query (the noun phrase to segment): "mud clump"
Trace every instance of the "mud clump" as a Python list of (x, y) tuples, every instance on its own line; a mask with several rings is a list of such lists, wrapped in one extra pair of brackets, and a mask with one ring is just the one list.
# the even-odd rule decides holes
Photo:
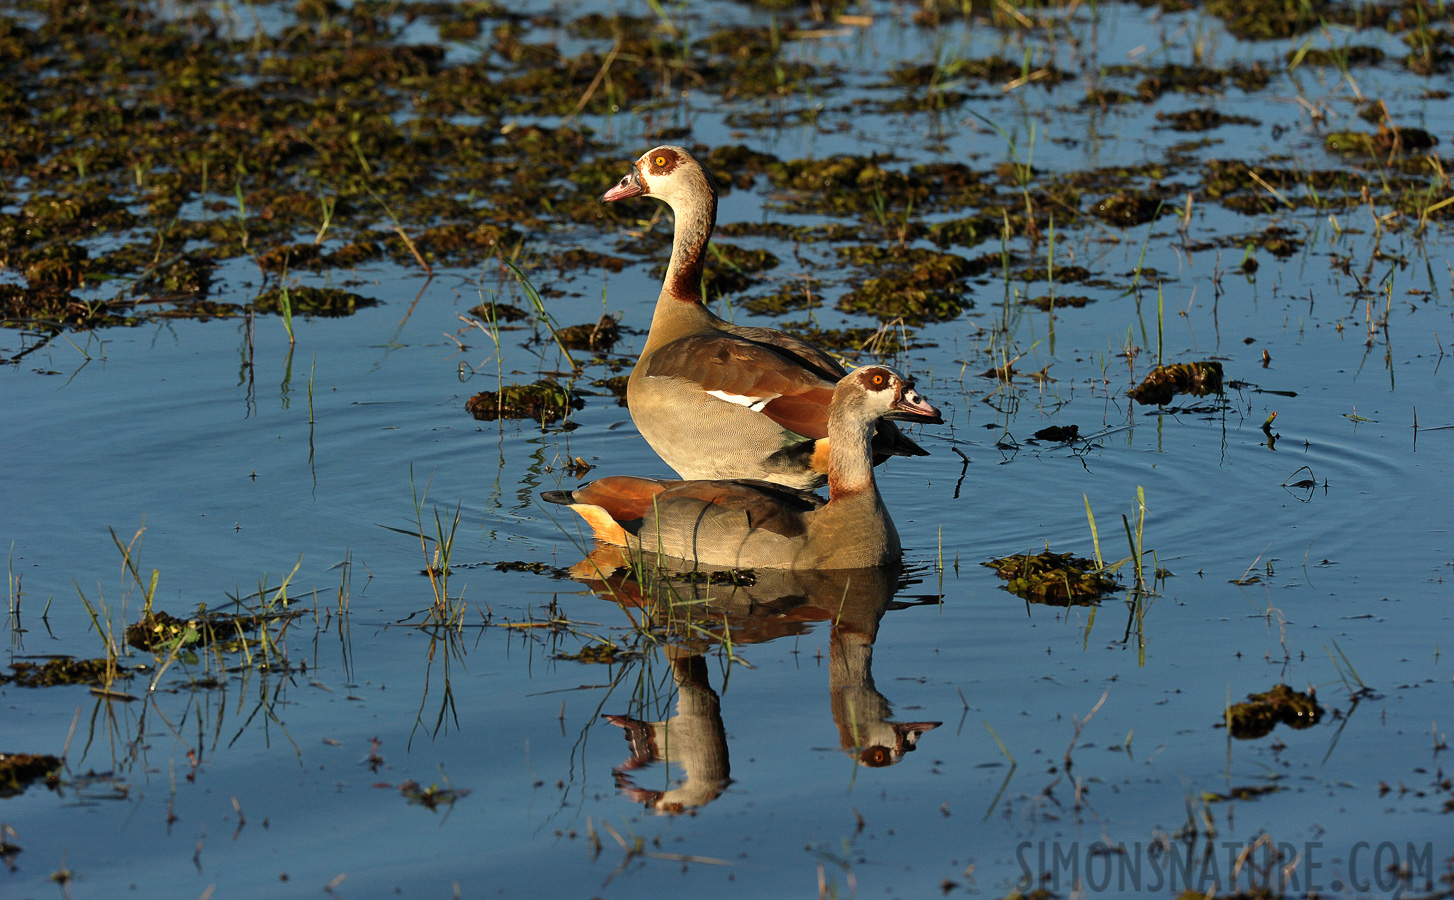
[(1092, 298), (1078, 295), (1051, 297), (1047, 295), (1020, 301), (1022, 305), (1029, 306), (1045, 311), (1049, 311), (1053, 309), (1074, 308), (1081, 308), (1093, 302)]
[(322, 268), (322, 254), (317, 244), (297, 243), (281, 246), (256, 255), (256, 263), (265, 271), (278, 273), (299, 269), (315, 269)]
[(945, 321), (956, 318), (973, 303), (967, 296), (967, 279), (986, 270), (987, 264), (957, 255), (919, 248), (887, 247), (876, 245), (859, 245), (839, 248), (838, 253), (843, 260), (881, 273), (865, 280), (838, 301), (839, 308), (849, 312), (865, 312), (884, 320), (901, 319), (906, 322)]
[(1004, 589), (1026, 600), (1056, 606), (1091, 605), (1102, 596), (1119, 590), (1119, 583), (1101, 572), (1093, 560), (1052, 552), (1048, 548), (1037, 555), (1017, 554), (981, 563), (993, 569), (1007, 582)]
[(866, 352), (877, 358), (893, 357), (909, 349), (916, 349), (935, 345), (915, 342), (913, 330), (886, 324), (878, 328), (852, 327), (837, 329), (825, 329), (797, 323), (788, 323), (782, 330), (801, 338), (812, 345), (849, 354)]
[[(306, 286), (297, 286), (286, 289), (287, 301), (292, 315), (338, 317), (351, 316), (360, 309), (378, 305), (378, 301), (337, 288), (317, 288)], [(276, 288), (267, 291), (257, 297), (252, 304), (255, 311), (282, 315), (285, 289)]]
[(1165, 208), (1162, 198), (1142, 193), (1120, 192), (1092, 204), (1089, 210), (1091, 214), (1111, 224), (1123, 227), (1130, 227), (1146, 223), (1157, 217)]
[(740, 301), (740, 305), (752, 312), (765, 315), (782, 315), (789, 312), (803, 310), (822, 305), (821, 295), (822, 283), (819, 279), (808, 277), (792, 279), (781, 284), (769, 294), (753, 296)]
[(1325, 137), (1325, 146), (1329, 151), (1343, 154), (1375, 157), (1425, 151), (1437, 145), (1439, 139), (1423, 129), (1391, 127), (1385, 124), (1380, 126), (1377, 132), (1372, 134), (1353, 131), (1334, 132)]
[(531, 318), (531, 313), (517, 306), (503, 303), (491, 302), (492, 303), (477, 305), (469, 310), (469, 314), (488, 323), (494, 323), (498, 322), (507, 323), (523, 321)]
[(559, 271), (600, 269), (611, 272), (621, 272), (627, 262), (624, 258), (581, 248), (572, 248), (556, 256), (552, 262)]
[(567, 348), (603, 352), (609, 352), (619, 338), (619, 327), (614, 318), (604, 314), (595, 324), (581, 324), (568, 326), (559, 330), (557, 336), (561, 344)]
[(595, 643), (582, 647), (578, 653), (559, 653), (554, 658), (560, 660), (588, 663), (613, 665), (628, 658), (629, 654), (623, 653), (622, 648), (610, 643)]
[(64, 290), (49, 286), (38, 288), (28, 288), (12, 284), (0, 284), (0, 324), (5, 327), (34, 328), (38, 326), (58, 329), (64, 325), (81, 329), (122, 324), (130, 324), (132, 320), (114, 313), (105, 302), (86, 303)]
[(1246, 701), (1232, 705), (1227, 711), (1226, 722), (1232, 736), (1241, 739), (1255, 739), (1269, 734), (1278, 723), (1297, 729), (1305, 729), (1317, 723), (1325, 710), (1316, 702), (1314, 691), (1300, 693), (1283, 684), (1279, 684), (1265, 693), (1249, 694)]
[(592, 382), (593, 386), (605, 388), (616, 398), (619, 406), (627, 406), (626, 397), (629, 375), (622, 374), (603, 378)]
[(190, 647), (218, 645), (227, 650), (240, 650), (246, 638), (244, 633), (254, 631), (260, 623), (260, 618), (250, 615), (232, 615), (221, 613), (201, 613), (195, 617), (186, 619), (178, 618), (164, 611), (153, 611), (126, 629), (126, 643), (138, 649), (153, 653), (166, 652), (175, 646)]
[(1187, 132), (1199, 132), (1211, 130), (1227, 125), (1244, 125), (1257, 126), (1261, 124), (1258, 120), (1245, 116), (1224, 114), (1214, 109), (1206, 108), (1199, 108), (1171, 113), (1157, 113), (1157, 120), (1165, 123), (1173, 130)]
[(106, 659), (79, 660), (66, 657), (58, 657), (41, 664), (22, 661), (13, 663), (11, 676), (0, 674), (0, 683), (33, 688), (80, 684), (103, 687), (116, 677), (127, 678), (132, 676), (119, 667), (109, 664)]
[(1128, 396), (1142, 405), (1165, 405), (1177, 394), (1187, 394), (1198, 396), (1223, 393), (1223, 375), (1221, 363), (1216, 361), (1202, 361), (1157, 367), (1148, 374), (1142, 383), (1128, 391)]
[(48, 786), (54, 788), (59, 784), (59, 773), (63, 761), (57, 757), (43, 754), (18, 754), (0, 753), (0, 798), (6, 798), (22, 794), (30, 784), (44, 779)]
[(1034, 433), (1034, 439), (1057, 443), (1068, 443), (1079, 439), (1079, 426), (1072, 424), (1064, 426), (1050, 426), (1039, 430)]
[(542, 422), (550, 422), (564, 418), (574, 409), (581, 409), (585, 403), (568, 389), (553, 380), (544, 379), (529, 385), (505, 385), (498, 392), (484, 391), (474, 395), (466, 402), (465, 409), (478, 420), (489, 421), (500, 419), (530, 419)]

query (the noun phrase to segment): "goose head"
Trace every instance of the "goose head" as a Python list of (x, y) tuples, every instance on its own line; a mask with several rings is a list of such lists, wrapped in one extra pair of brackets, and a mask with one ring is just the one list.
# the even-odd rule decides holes
[(858, 369), (841, 381), (835, 391), (834, 404), (842, 403), (855, 412), (855, 418), (872, 421), (881, 418), (905, 420), (933, 424), (942, 424), (940, 411), (915, 390), (914, 383), (888, 366), (874, 365)]
[(686, 149), (678, 146), (664, 145), (649, 150), (635, 161), (625, 176), (601, 197), (602, 201), (609, 202), (639, 196), (654, 196), (675, 207), (679, 201), (706, 196), (715, 199), (715, 192), (705, 171)]

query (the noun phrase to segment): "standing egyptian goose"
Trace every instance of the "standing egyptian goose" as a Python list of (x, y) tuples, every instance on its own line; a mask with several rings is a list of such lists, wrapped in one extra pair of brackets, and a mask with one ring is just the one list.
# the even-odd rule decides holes
[[(705, 251), (715, 223), (718, 196), (707, 173), (684, 148), (662, 145), (645, 153), (601, 200), (609, 202), (637, 196), (655, 197), (670, 205), (676, 220), (672, 253), (645, 345), (627, 383), (627, 404), (635, 424), (652, 448), (684, 479), (755, 478), (806, 490), (821, 486), (826, 479), (829, 453), (828, 410), (835, 384), (847, 373), (831, 356), (796, 337), (777, 330), (734, 325), (713, 314), (703, 303), (701, 287)], [(928, 455), (890, 422), (881, 423), (873, 447), (876, 457)], [(904, 415), (906, 421), (923, 421), (918, 416)]]
[(879, 494), (872, 471), (872, 441), (879, 419), (911, 417), (921, 421), (940, 421), (939, 411), (914, 390), (913, 384), (888, 367), (870, 365), (841, 378), (832, 393), (828, 422), (828, 501), (813, 493), (757, 480), (709, 480), (665, 481), (627, 476), (607, 476), (570, 491), (543, 491), (542, 500), (569, 506), (584, 518), (600, 541), (705, 565), (746, 568), (839, 569), (875, 567), (897, 560), (901, 554), (900, 538)]

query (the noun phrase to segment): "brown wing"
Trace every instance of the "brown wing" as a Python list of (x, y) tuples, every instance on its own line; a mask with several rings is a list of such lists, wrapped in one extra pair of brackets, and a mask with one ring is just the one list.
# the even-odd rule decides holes
[(814, 369), (827, 380), (835, 382), (847, 374), (847, 370), (833, 357), (820, 349), (793, 335), (777, 330), (752, 326), (741, 326), (724, 322), (718, 326), (721, 330), (748, 341), (771, 346), (785, 354), (795, 358), (805, 366)]
[(828, 412), (835, 384), (814, 367), (779, 348), (726, 334), (691, 336), (675, 341), (653, 354), (645, 374), (651, 377), (672, 377), (695, 383), (706, 393), (716, 392), (740, 399), (729, 401), (759, 411), (784, 428), (809, 438), (826, 437)]
[(805, 526), (802, 515), (822, 507), (826, 502), (817, 494), (758, 480), (713, 480), (677, 482), (657, 496), (658, 508), (664, 508), (671, 502), (682, 500), (705, 502), (717, 508), (745, 513), (749, 528), (769, 531), (788, 537), (795, 537), (803, 533)]
[(616, 522), (621, 523), (639, 520), (652, 510), (658, 496), (664, 491), (682, 482), (656, 480), (631, 476), (609, 476), (585, 484), (570, 493), (574, 503), (591, 505), (600, 507)]

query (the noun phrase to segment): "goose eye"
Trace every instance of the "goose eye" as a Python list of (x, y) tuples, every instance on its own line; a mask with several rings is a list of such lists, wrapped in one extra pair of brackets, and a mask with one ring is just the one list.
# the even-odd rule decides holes
[(874, 375), (872, 379), (872, 383), (876, 386), (882, 386), (885, 381), (884, 375), (880, 373)]
[(659, 155), (653, 158), (653, 163), (658, 167), (664, 167), (668, 161), (664, 155)]

